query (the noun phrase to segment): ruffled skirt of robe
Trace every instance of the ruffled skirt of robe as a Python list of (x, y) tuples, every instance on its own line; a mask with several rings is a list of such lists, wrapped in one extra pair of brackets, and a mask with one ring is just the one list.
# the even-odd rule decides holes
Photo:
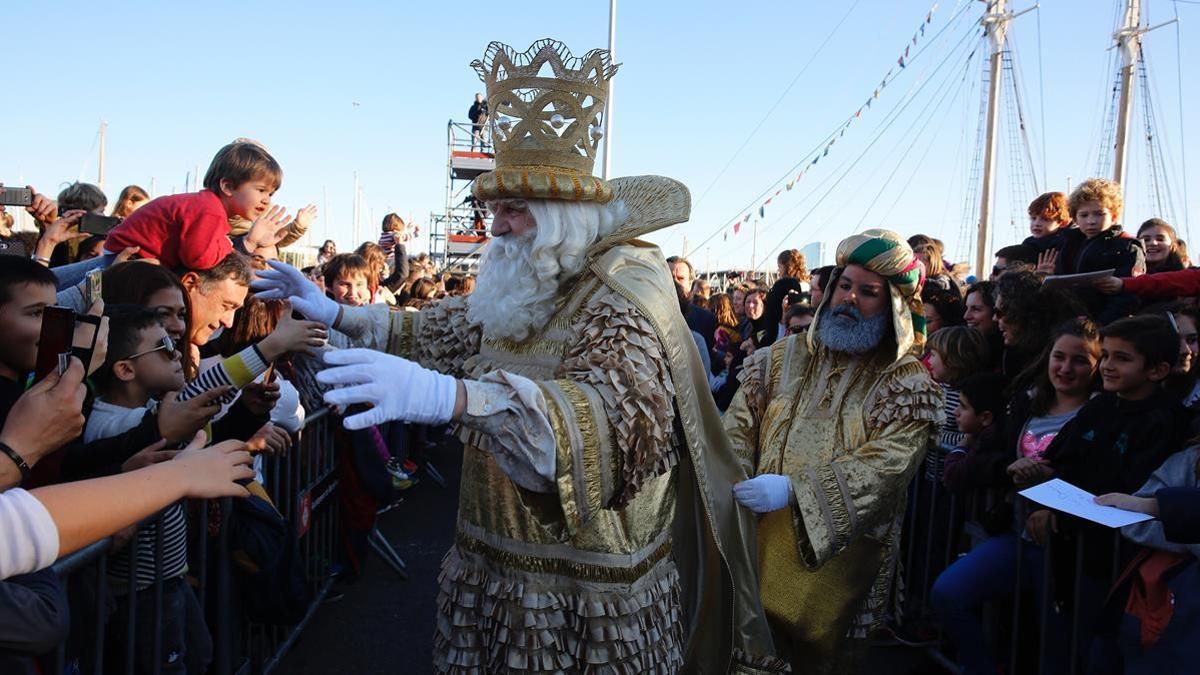
[(678, 672), (683, 662), (684, 633), (678, 570), (668, 555), (632, 584), (591, 582), (549, 574), (526, 573), (502, 567), (477, 554), (464, 551), (454, 546), (444, 558), (439, 578), (438, 613), (433, 659), (436, 672), (458, 674), (555, 672), (632, 674)]

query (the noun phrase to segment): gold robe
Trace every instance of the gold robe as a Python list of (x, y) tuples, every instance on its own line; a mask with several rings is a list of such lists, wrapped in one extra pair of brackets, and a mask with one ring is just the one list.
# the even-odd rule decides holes
[[(752, 554), (753, 518), (732, 501), (732, 485), (746, 476), (725, 437), (691, 335), (681, 315), (664, 259), (656, 247), (634, 241), (607, 248), (563, 293), (555, 315), (540, 333), (521, 343), (486, 338), (466, 321), (465, 299), (451, 298), (419, 312), (392, 312), (360, 332), (367, 343), (468, 380), (468, 406), (463, 422), (464, 455), (456, 543), (442, 563), (434, 659), (437, 672), (755, 673), (779, 668), (759, 601)], [(496, 462), (526, 438), (535, 440), (544, 430), (554, 437), (556, 485), (548, 494), (524, 489)], [(535, 382), (536, 391), (513, 384), (508, 397), (479, 397), (481, 382), (493, 386), (520, 378)], [(548, 428), (529, 422), (546, 419)]]
[(790, 476), (793, 490), (793, 506), (762, 515), (757, 532), (762, 600), (781, 656), (788, 654), (796, 671), (808, 673), (852, 672), (863, 641), (882, 615), (894, 573), (893, 560), (909, 482), (942, 415), (942, 393), (918, 360), (907, 355), (898, 360), (884, 348), (859, 357), (831, 351), (814, 341), (815, 354), (802, 336), (785, 339), (747, 359), (740, 387), (724, 417), (724, 426), (751, 476), (772, 473)]

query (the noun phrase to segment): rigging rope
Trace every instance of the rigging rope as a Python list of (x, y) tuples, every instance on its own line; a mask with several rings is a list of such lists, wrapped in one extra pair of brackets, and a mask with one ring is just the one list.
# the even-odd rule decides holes
[[(826, 148), (830, 140), (837, 138), (845, 127), (844, 121), (838, 125), (833, 132), (825, 137), (809, 151), (803, 155), (799, 161), (791, 167), (743, 207), (738, 209), (734, 217), (727, 219), (707, 237), (691, 248), (698, 250), (721, 234), (744, 214), (753, 208), (765, 197), (793, 176), (796, 170), (810, 163), (811, 159)], [(971, 7), (972, 3), (965, 3), (952, 16), (944, 26), (940, 29), (910, 56), (907, 62), (909, 66), (920, 56), (937, 43), (939, 38), (961, 18)]]
[(693, 204), (693, 208), (699, 205), (711, 190), (723, 176), (744, 149), (778, 107), (800, 78), (820, 54), (846, 20), (862, 0), (856, 0), (833, 28), (772, 105), (701, 194)]

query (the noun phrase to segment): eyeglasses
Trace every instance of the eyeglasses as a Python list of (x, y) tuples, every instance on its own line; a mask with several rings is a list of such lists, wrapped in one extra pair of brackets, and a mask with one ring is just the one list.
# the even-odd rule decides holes
[(136, 353), (127, 357), (123, 360), (133, 360), (139, 357), (162, 350), (166, 352), (166, 356), (172, 360), (178, 356), (175, 343), (170, 336), (164, 335), (158, 345), (148, 350)]

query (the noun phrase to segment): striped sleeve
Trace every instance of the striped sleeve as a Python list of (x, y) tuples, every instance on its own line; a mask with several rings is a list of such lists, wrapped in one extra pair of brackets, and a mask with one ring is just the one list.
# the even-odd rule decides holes
[(236, 392), (264, 373), (268, 366), (255, 345), (251, 345), (240, 352), (205, 370), (180, 393), (178, 401), (186, 401), (200, 394), (218, 387), (227, 386), (233, 387), (234, 390), (218, 399), (221, 404), (229, 403), (236, 398)]

